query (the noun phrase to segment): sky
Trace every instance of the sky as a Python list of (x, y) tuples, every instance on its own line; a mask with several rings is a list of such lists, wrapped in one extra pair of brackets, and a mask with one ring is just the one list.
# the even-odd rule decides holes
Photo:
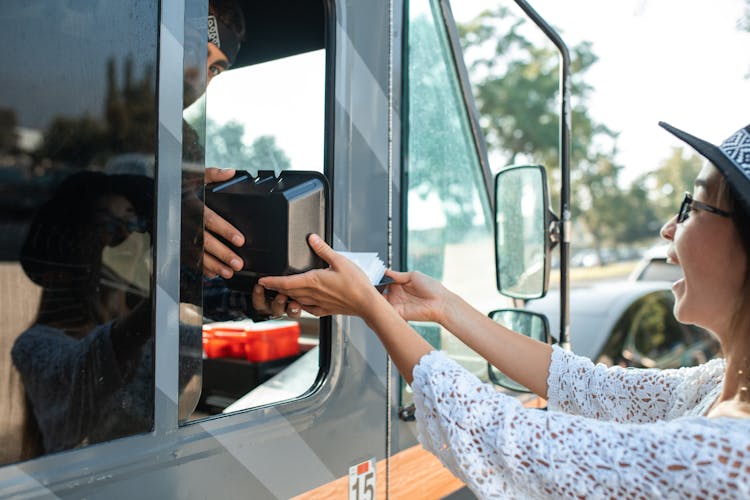
[[(750, 57), (750, 33), (738, 31), (737, 23), (744, 15), (744, 0), (619, 0), (615, 2), (592, 0), (529, 0), (533, 7), (552, 25), (556, 27), (569, 47), (586, 40), (592, 42), (592, 50), (600, 58), (583, 78), (594, 88), (587, 106), (593, 119), (619, 133), (617, 162), (624, 166), (620, 182), (625, 185), (644, 172), (656, 169), (681, 142), (657, 126), (660, 119), (717, 144), (750, 121)], [(238, 119), (246, 125), (248, 142), (258, 134), (276, 134), (279, 144), (291, 158), (293, 169), (321, 169), (323, 158), (323, 132), (322, 128), (324, 61), (322, 51), (276, 62), (283, 73), (294, 61), (294, 77), (274, 75), (274, 63), (230, 72), (217, 78), (210, 86), (208, 96), (210, 112), (219, 120)], [(483, 10), (500, 4), (513, 5), (510, 0), (455, 0), (450, 3), (456, 22), (466, 22)], [(237, 91), (245, 97), (221, 103), (221, 96), (237, 95)], [(290, 113), (298, 118), (292, 123), (283, 118)], [(235, 78), (240, 71), (248, 73), (244, 79)], [(281, 91), (286, 99), (272, 98)]]
[[(528, 0), (534, 9), (556, 28), (569, 47), (585, 40), (592, 42), (592, 50), (600, 58), (584, 78), (594, 89), (589, 104), (590, 113), (595, 120), (620, 133), (617, 143), (619, 151), (617, 160), (623, 165), (622, 182), (627, 183), (643, 172), (654, 169), (671, 154), (671, 148), (683, 144), (657, 126), (658, 121), (664, 121), (716, 144), (750, 122), (750, 65), (750, 33), (739, 32), (736, 27), (744, 12), (744, 0), (620, 0), (613, 2), (590, 0)], [(455, 0), (450, 3), (457, 22), (466, 22), (483, 10), (500, 4), (498, 0)]]
[[(272, 135), (276, 137), (278, 146), (289, 156), (292, 169), (322, 171), (324, 158), (325, 52), (320, 50), (262, 64), (229, 71), (218, 76), (209, 85), (206, 97), (207, 115), (219, 123), (234, 120), (245, 126), (245, 143), (249, 144), (260, 135)], [(243, 99), (235, 99), (240, 94)]]

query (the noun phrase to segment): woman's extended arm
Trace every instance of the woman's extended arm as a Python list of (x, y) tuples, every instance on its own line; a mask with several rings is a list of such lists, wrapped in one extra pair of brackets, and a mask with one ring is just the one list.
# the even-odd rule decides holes
[(335, 252), (318, 235), (310, 235), (309, 242), (314, 251), (331, 266), (326, 269), (315, 270), (301, 274), (283, 277), (264, 277), (259, 280), (259, 284), (266, 288), (287, 295), (303, 305), (303, 309), (317, 316), (336, 314), (356, 315), (362, 317), (371, 329), (375, 331), (401, 374), (407, 382), (411, 384), (413, 368), (423, 356), (431, 351), (432, 347), (402, 319), (398, 313), (372, 285), (366, 275), (352, 262)]
[(551, 348), (545, 344), (532, 340), (505, 328), (488, 318), (437, 282), (419, 273), (388, 273), (394, 280), (386, 296), (380, 295), (357, 266), (331, 249), (319, 236), (311, 235), (309, 241), (314, 251), (330, 265), (328, 269), (310, 271), (296, 276), (261, 278), (259, 284), (294, 298), (314, 315), (344, 314), (360, 316), (377, 334), (407, 382), (411, 382), (413, 369), (423, 355), (433, 350), (429, 344), (407, 324), (404, 320), (422, 320), (439, 322), (469, 346), (505, 373), (542, 396), (546, 396)]

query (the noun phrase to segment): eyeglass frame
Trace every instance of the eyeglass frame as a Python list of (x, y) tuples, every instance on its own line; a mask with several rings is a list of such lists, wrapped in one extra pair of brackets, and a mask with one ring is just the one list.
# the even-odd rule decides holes
[(689, 192), (685, 192), (677, 214), (677, 223), (681, 223), (688, 219), (690, 211), (694, 208), (700, 210), (715, 214), (716, 215), (729, 218), (733, 215), (732, 213), (704, 203), (695, 200)]

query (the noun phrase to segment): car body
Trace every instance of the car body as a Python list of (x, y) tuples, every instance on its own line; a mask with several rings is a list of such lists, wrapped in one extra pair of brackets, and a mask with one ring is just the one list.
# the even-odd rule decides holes
[(667, 262), (667, 251), (668, 245), (658, 245), (646, 251), (644, 255), (630, 274), (628, 278), (631, 281), (666, 281), (673, 282), (679, 279), (683, 276), (682, 269), (677, 265)]
[[(570, 292), (570, 328), (571, 350), (596, 362), (631, 367), (660, 368), (673, 368), (697, 365), (718, 355), (720, 351), (718, 342), (711, 334), (696, 326), (681, 324), (675, 319), (672, 310), (675, 301), (671, 291), (671, 281), (619, 281), (574, 288)], [(545, 298), (527, 303), (528, 310), (546, 315), (549, 320), (551, 337), (559, 337), (559, 291), (553, 290)]]

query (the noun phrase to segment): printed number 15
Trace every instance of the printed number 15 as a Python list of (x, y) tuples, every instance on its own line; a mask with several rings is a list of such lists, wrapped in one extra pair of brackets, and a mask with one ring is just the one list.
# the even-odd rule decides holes
[[(356, 482), (352, 486), (352, 492), (356, 500), (375, 500), (374, 491), (374, 473), (371, 471), (356, 479)], [(361, 481), (363, 486), (363, 491), (360, 490)]]

